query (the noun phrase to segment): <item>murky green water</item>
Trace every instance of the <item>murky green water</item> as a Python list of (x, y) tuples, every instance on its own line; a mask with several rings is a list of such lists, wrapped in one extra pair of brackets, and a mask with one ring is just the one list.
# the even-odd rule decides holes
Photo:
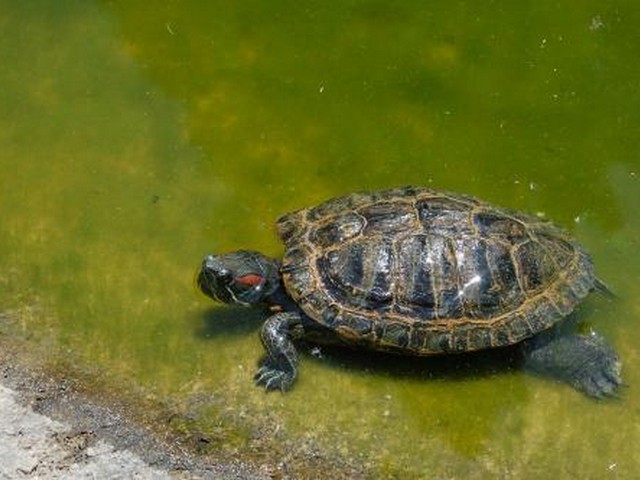
[[(189, 415), (165, 428), (204, 432), (214, 448), (255, 458), (282, 455), (283, 461), (306, 454), (348, 459), (379, 478), (633, 478), (640, 469), (640, 325), (640, 254), (640, 118), (639, 7), (633, 2), (491, 2), (482, 7), (473, 2), (248, 2), (42, 1), (16, 2), (1, 0), (0, 5), (0, 310), (18, 313), (19, 325), (0, 327), (3, 335), (25, 338), (52, 365), (72, 363), (87, 372), (108, 371), (107, 385), (118, 385), (158, 404), (171, 403)], [(615, 302), (593, 297), (578, 314), (607, 335), (622, 355), (628, 387), (618, 401), (594, 402), (560, 384), (491, 366), (431, 373), (427, 364), (368, 362), (366, 357), (327, 351), (320, 359), (305, 351), (298, 383), (290, 394), (263, 394), (250, 380), (262, 352), (257, 336), (261, 313), (217, 308), (194, 290), (193, 276), (203, 253), (247, 247), (277, 256), (281, 250), (271, 223), (278, 215), (348, 191), (400, 185), (409, 183), (467, 192), (505, 206), (543, 213), (571, 229), (593, 254), (600, 274), (620, 296)], [(256, 437), (273, 437), (272, 444), (256, 443)]]

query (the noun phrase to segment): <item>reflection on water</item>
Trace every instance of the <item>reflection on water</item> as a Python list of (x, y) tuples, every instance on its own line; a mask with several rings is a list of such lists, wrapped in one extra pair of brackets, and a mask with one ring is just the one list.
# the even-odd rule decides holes
[[(637, 301), (640, 175), (637, 86), (638, 8), (615, 3), (574, 5), (563, 1), (548, 5), (476, 6), (464, 2), (344, 3), (335, 8), (307, 3), (282, 6), (250, 2), (235, 6), (197, 2), (87, 2), (0, 2), (2, 69), (0, 73), (0, 168), (0, 310), (19, 312), (18, 326), (1, 325), (4, 336), (25, 333), (49, 363), (75, 363), (108, 371), (115, 384), (139, 386), (159, 403), (171, 401), (186, 415), (165, 427), (187, 432), (207, 432), (215, 448), (269, 462), (279, 457), (300, 463), (314, 458), (360, 466), (374, 477), (529, 478), (630, 478), (640, 469), (637, 384), (640, 306)], [(409, 362), (400, 359), (303, 346), (301, 376), (291, 393), (266, 395), (251, 382), (263, 349), (258, 338), (262, 312), (214, 308), (193, 287), (193, 272), (205, 252), (251, 248), (276, 256), (281, 252), (272, 224), (279, 215), (349, 191), (400, 185), (410, 183), (467, 192), (504, 206), (540, 213), (570, 228), (593, 254), (599, 274), (620, 296), (614, 303), (592, 296), (578, 314), (612, 340), (625, 363), (624, 376), (630, 386), (617, 401), (593, 402), (561, 384), (527, 375), (490, 355), (480, 357)]]

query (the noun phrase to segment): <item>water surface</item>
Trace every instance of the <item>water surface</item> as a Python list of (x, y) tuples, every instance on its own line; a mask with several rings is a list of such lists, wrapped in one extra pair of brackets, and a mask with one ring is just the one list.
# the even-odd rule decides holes
[[(640, 65), (638, 61), (640, 9), (632, 2), (545, 2), (478, 6), (473, 2), (405, 2), (347, 1), (332, 6), (322, 2), (184, 2), (112, 1), (10, 2), (0, 0), (0, 109), (0, 215), (0, 308), (18, 321), (1, 325), (2, 335), (24, 340), (49, 366), (78, 372), (89, 388), (108, 388), (184, 414), (158, 427), (206, 438), (210, 449), (269, 462), (342, 461), (375, 478), (632, 478), (640, 469), (640, 377), (634, 367), (639, 357), (640, 191)], [(277, 215), (347, 192), (411, 183), (469, 193), (501, 205), (545, 215), (571, 230), (592, 253), (599, 273), (619, 296), (615, 301), (590, 297), (575, 319), (606, 334), (625, 362), (624, 377), (629, 386), (616, 401), (595, 402), (562, 385), (504, 367), (490, 358), (456, 364), (412, 362), (303, 347), (299, 380), (290, 394), (265, 394), (251, 383), (262, 349), (258, 337), (262, 313), (217, 307), (195, 291), (192, 278), (203, 254), (250, 247), (277, 256), (282, 251), (272, 226)]]

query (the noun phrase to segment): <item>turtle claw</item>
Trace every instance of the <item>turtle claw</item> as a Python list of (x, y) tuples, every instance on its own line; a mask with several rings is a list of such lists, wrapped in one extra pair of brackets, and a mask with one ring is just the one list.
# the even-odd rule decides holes
[(264, 387), (266, 391), (272, 391), (279, 390), (283, 392), (287, 391), (291, 386), (294, 379), (291, 374), (275, 367), (268, 365), (262, 365), (256, 373), (254, 377), (254, 381), (256, 385)]

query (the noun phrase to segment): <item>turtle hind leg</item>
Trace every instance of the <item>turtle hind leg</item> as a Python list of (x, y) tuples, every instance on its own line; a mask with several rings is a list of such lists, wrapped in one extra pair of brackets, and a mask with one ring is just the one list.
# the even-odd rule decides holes
[(297, 375), (298, 356), (292, 339), (301, 322), (300, 314), (293, 312), (282, 312), (271, 316), (265, 322), (261, 331), (261, 340), (267, 352), (267, 356), (262, 365), (258, 370), (254, 378), (256, 384), (263, 387), (268, 391), (277, 390), (286, 391), (291, 387)]
[(615, 396), (618, 387), (622, 385), (621, 370), (621, 363), (616, 353), (606, 340), (599, 334), (595, 332), (585, 335), (576, 334), (553, 336), (541, 334), (525, 342), (525, 368), (534, 372), (562, 380), (572, 385), (576, 389), (592, 397), (599, 398)]

